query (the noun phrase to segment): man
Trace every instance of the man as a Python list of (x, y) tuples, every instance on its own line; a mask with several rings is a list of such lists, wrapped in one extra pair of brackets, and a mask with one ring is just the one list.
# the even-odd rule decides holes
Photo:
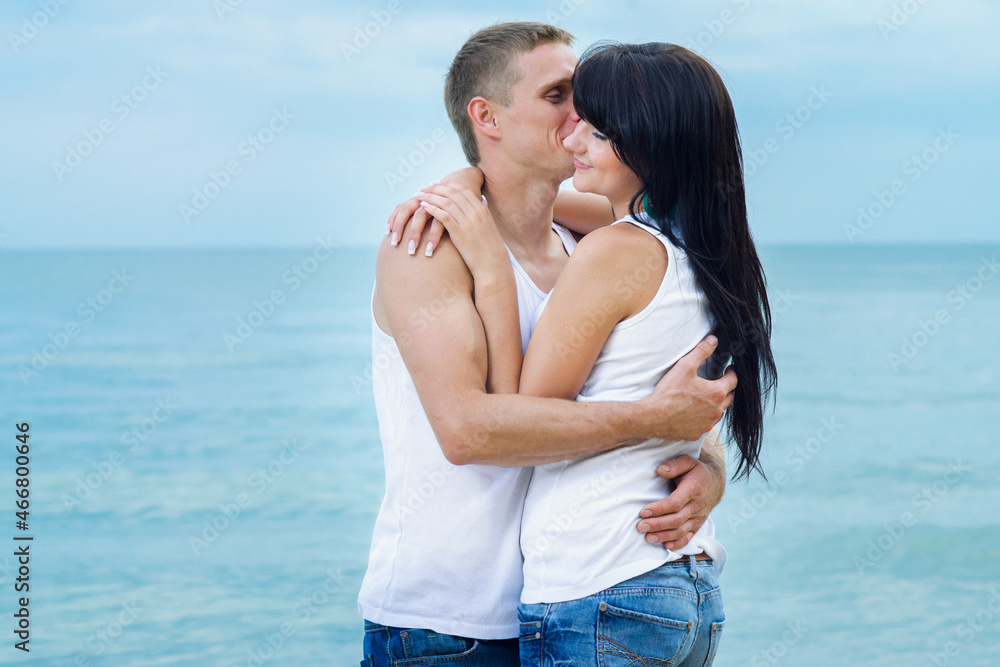
[[(696, 440), (720, 420), (737, 382), (731, 373), (714, 382), (697, 377), (697, 369), (715, 348), (710, 336), (670, 371), (647, 400), (625, 403), (584, 403), (487, 392), (490, 383), (483, 320), (476, 310), (472, 276), (454, 246), (445, 237), (432, 257), (413, 257), (418, 239), (408, 239), (409, 255), (394, 249), (398, 236), (383, 241), (377, 259), (373, 309), (374, 392), (386, 465), (386, 493), (376, 522), (367, 573), (358, 600), (366, 622), (365, 657), (368, 665), (429, 664), (518, 665), (516, 609), (521, 589), (520, 518), (531, 466), (608, 450), (629, 440), (652, 438)], [(468, 159), (485, 174), (484, 194), (515, 266), (524, 347), (533, 310), (554, 284), (574, 244), (567, 232), (552, 225), (552, 207), (559, 184), (573, 173), (572, 157), (561, 145), (573, 128), (571, 79), (576, 63), (569, 33), (549, 25), (510, 22), (486, 28), (469, 39), (454, 60), (446, 81), (446, 104)], [(676, 460), (665, 477), (684, 477), (674, 494), (644, 510), (638, 529), (651, 533), (646, 539), (678, 548), (686, 543), (721, 497), (725, 473), (715, 438), (699, 461)]]

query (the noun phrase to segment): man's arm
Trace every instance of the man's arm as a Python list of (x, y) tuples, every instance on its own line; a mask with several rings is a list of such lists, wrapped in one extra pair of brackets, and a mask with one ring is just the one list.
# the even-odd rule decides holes
[(656, 471), (662, 478), (675, 480), (676, 487), (668, 497), (649, 504), (641, 510), (640, 515), (643, 519), (637, 526), (639, 531), (647, 534), (646, 538), (649, 543), (663, 543), (667, 549), (680, 549), (688, 543), (723, 497), (726, 483), (726, 471), (724, 454), (718, 433), (714, 429), (706, 435), (699, 460), (686, 456), (680, 456), (659, 466)]
[(437, 184), (424, 189), (417, 195), (423, 209), (444, 225), (449, 234), (449, 239), (460, 254), (473, 279), (474, 304), (484, 329), (487, 353), (487, 391), (492, 394), (517, 393), (523, 358), (518, 307), (516, 280), (508, 251), (489, 211), (485, 197), (464, 187), (447, 184)]
[(610, 225), (616, 219), (611, 205), (608, 199), (601, 195), (579, 192), (574, 189), (560, 188), (554, 204), (553, 215), (554, 221), (579, 234), (584, 235), (602, 227)]
[(377, 261), (376, 315), (387, 332), (395, 338), (429, 420), (446, 457), (454, 464), (489, 464), (511, 466), (531, 466), (607, 450), (629, 440), (657, 437), (694, 440), (718, 422), (730, 401), (737, 381), (731, 372), (716, 382), (697, 378), (697, 366), (714, 351), (716, 342), (703, 341), (694, 352), (678, 362), (649, 398), (634, 402), (582, 403), (566, 400), (514, 395), (491, 395), (486, 392), (487, 362), (484, 329), (472, 299), (472, 277), (453, 244), (446, 237), (432, 257), (418, 262), (392, 248), (386, 238), (380, 247)]

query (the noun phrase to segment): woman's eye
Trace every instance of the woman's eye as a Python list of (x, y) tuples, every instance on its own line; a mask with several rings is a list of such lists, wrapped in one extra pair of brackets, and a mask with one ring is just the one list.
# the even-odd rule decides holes
[(599, 132), (595, 131), (594, 130), (593, 135), (594, 137), (601, 141), (607, 141), (608, 137)]

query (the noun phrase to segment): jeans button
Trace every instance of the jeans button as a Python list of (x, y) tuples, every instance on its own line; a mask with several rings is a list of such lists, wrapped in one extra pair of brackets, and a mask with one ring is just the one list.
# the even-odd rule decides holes
[(535, 637), (536, 639), (540, 639), (541, 638), (541, 634), (540, 632), (536, 632)]
[(536, 622), (536, 628), (540, 628), (542, 627), (542, 623), (540, 622)]
[(599, 605), (599, 610), (603, 612), (607, 610), (608, 606), (605, 602), (601, 602)]
[(400, 637), (404, 639), (408, 638), (408, 632), (404, 631), (402, 633), (401, 631)]

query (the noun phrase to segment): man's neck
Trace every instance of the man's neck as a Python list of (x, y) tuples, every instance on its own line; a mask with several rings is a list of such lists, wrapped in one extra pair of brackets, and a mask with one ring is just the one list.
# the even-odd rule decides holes
[(553, 206), (559, 186), (558, 182), (521, 173), (512, 168), (499, 164), (480, 164), (485, 176), (483, 191), (498, 229), (508, 248), (518, 257), (529, 257), (545, 253), (550, 247), (552, 236), (551, 230)]

